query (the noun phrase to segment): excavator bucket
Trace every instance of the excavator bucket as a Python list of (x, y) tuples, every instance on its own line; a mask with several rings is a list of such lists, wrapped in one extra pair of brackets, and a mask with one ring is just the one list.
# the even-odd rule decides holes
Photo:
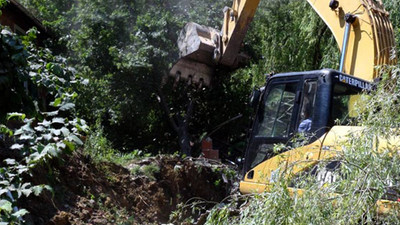
[(173, 77), (178, 81), (182, 79), (186, 80), (190, 83), (200, 83), (198, 84), (209, 86), (215, 69), (216, 63), (218, 60), (220, 45), (219, 45), (221, 37), (219, 31), (213, 28), (204, 26), (191, 22), (189, 22), (181, 32), (178, 39), (178, 43), (180, 58), (170, 71), (169, 75)]
[(173, 67), (170, 72), (170, 76), (174, 77), (178, 80), (182, 78), (191, 82), (200, 82), (207, 86), (210, 85), (214, 71), (217, 67), (226, 70), (231, 70), (245, 65), (249, 57), (240, 51), (242, 43), (250, 23), (252, 20), (260, 0), (245, 0), (247, 1), (234, 0), (232, 7), (224, 7), (224, 18), (221, 32), (213, 28), (202, 26), (192, 22), (188, 23), (181, 32), (178, 41), (178, 45), (180, 52), (180, 59)]

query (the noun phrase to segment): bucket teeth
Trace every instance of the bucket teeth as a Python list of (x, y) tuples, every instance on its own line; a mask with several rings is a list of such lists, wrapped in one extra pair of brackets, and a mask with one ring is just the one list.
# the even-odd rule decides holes
[(188, 85), (197, 84), (197, 85), (206, 86), (210, 86), (211, 84), (211, 80), (214, 73), (214, 69), (208, 65), (191, 60), (183, 58), (181, 58), (171, 69), (169, 74), (170, 76), (175, 78), (175, 82), (179, 82), (179, 81), (183, 80), (187, 81)]

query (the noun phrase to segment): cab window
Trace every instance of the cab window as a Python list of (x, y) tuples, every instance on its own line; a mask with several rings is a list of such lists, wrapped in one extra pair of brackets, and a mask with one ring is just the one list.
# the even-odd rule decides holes
[(333, 91), (332, 102), (331, 119), (330, 121), (331, 125), (351, 125), (357, 115), (354, 108), (355, 103), (360, 99), (361, 93), (360, 89), (355, 88), (349, 85), (338, 83), (334, 85)]
[(264, 107), (259, 116), (259, 122), (258, 131), (256, 136), (269, 137), (278, 137), (285, 138), (289, 137), (295, 100), (297, 87), (297, 82), (295, 83), (285, 83), (277, 84), (270, 89), (269, 94), (265, 97), (264, 102)]

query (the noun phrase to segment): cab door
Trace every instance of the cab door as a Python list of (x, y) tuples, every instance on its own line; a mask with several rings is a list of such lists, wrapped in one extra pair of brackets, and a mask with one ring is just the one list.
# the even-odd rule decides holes
[(247, 171), (274, 155), (273, 150), (274, 145), (280, 143), (287, 143), (296, 130), (301, 92), (303, 81), (303, 76), (295, 76), (293, 77), (272, 78), (268, 84), (259, 106), (255, 121), (253, 125), (252, 133), (246, 153), (244, 170)]

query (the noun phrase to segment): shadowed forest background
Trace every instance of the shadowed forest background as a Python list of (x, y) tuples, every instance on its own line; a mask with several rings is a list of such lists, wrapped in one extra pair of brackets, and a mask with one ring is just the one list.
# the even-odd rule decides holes
[[(139, 149), (149, 153), (173, 153), (179, 151), (178, 134), (171, 123), (171, 119), (178, 125), (186, 113), (189, 99), (193, 101), (193, 109), (187, 128), (194, 156), (199, 154), (199, 144), (202, 138), (211, 133), (215, 146), (225, 158), (230, 155), (239, 156), (244, 149), (246, 138), (246, 133), (250, 123), (251, 109), (246, 106), (252, 89), (259, 87), (264, 83), (264, 74), (272, 72), (300, 71), (324, 68), (337, 68), (339, 55), (337, 46), (329, 30), (323, 22), (313, 11), (306, 1), (262, 1), (244, 43), (244, 50), (252, 58), (249, 66), (232, 74), (220, 73), (212, 89), (205, 88), (198, 90), (183, 85), (173, 88), (171, 82), (161, 86), (162, 80), (178, 57), (176, 41), (179, 33), (184, 24), (190, 21), (220, 29), (222, 21), (222, 10), (225, 5), (230, 5), (231, 1), (125, 1), (121, 0), (109, 1), (69, 1), (23, 0), (22, 3), (54, 33), (55, 40), (47, 44), (55, 55), (66, 57), (65, 66), (73, 67), (75, 76), (84, 78), (86, 82), (75, 89), (79, 96), (75, 99), (77, 116), (86, 120), (93, 130), (101, 129), (114, 148), (124, 152)], [(398, 16), (396, 2), (388, 1), (385, 5), (395, 19)], [(221, 127), (217, 126), (241, 114), (241, 117)], [(160, 103), (160, 97), (164, 98), (169, 111)]]
[[(193, 102), (193, 109), (186, 126), (192, 149), (196, 156), (199, 152), (199, 144), (203, 138), (212, 132), (211, 136), (217, 149), (226, 157), (230, 155), (240, 156), (244, 148), (251, 115), (250, 109), (246, 106), (252, 89), (264, 84), (264, 74), (275, 72), (301, 71), (325, 68), (338, 68), (338, 48), (328, 28), (305, 1), (292, 1), (286, 0), (262, 1), (244, 42), (244, 49), (251, 59), (249, 66), (232, 74), (220, 73), (212, 89), (205, 88), (198, 90), (183, 85), (173, 88), (171, 82), (162, 85), (163, 78), (178, 58), (177, 38), (184, 25), (190, 21), (220, 29), (222, 21), (222, 9), (231, 1), (126, 1), (122, 0), (102, 1), (23, 0), (19, 1), (42, 21), (44, 25), (50, 28), (56, 38), (47, 44), (54, 54), (66, 58), (65, 66), (74, 67), (74, 75), (85, 79), (84, 83), (75, 89), (79, 96), (75, 99), (77, 116), (86, 120), (93, 130), (102, 129), (113, 147), (121, 151), (131, 151), (137, 149), (154, 154), (159, 153), (173, 153), (180, 150), (177, 131), (172, 123), (183, 126), (180, 122), (187, 112), (189, 99)], [(385, 8), (391, 12), (392, 22), (396, 28), (399, 20), (398, 5), (397, 1), (385, 1)], [(221, 127), (217, 126), (241, 114), (241, 117)], [(164, 100), (165, 105), (160, 101), (160, 97)], [(16, 108), (7, 112), (18, 111)]]

